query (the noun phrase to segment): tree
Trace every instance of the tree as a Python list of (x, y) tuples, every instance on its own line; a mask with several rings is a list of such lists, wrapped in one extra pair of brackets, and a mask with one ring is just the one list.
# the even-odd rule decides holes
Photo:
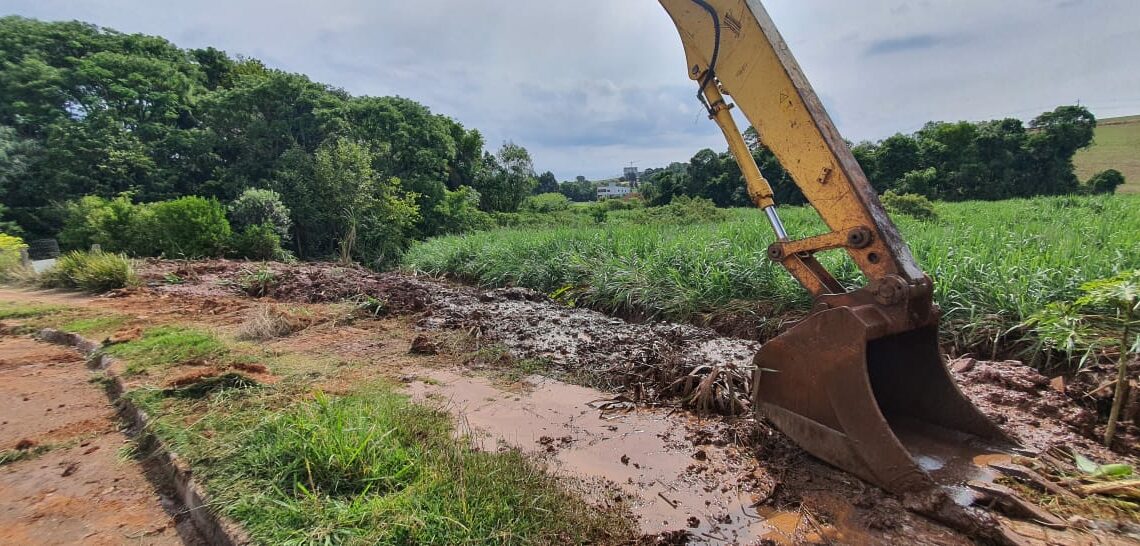
[(877, 192), (883, 192), (895, 186), (904, 175), (919, 168), (920, 162), (920, 147), (914, 138), (900, 134), (896, 134), (882, 141), (876, 148), (874, 154), (874, 167), (872, 183)]
[(512, 142), (506, 142), (495, 155), (486, 154), (483, 161), (485, 168), (475, 188), (480, 193), (482, 210), (490, 212), (516, 212), (523, 201), (538, 184), (530, 156), (526, 149)]
[(335, 240), (340, 261), (347, 263), (355, 259), (375, 265), (385, 265), (405, 248), (410, 238), (409, 231), (419, 219), (417, 195), (403, 191), (400, 180), (392, 177), (380, 179), (372, 167), (372, 157), (366, 148), (357, 142), (342, 138), (324, 143), (314, 157), (313, 194), (325, 196), (319, 204), (319, 217), (327, 220), (323, 236)]
[(266, 226), (281, 240), (289, 240), (292, 222), (288, 208), (282, 203), (280, 195), (272, 190), (251, 188), (246, 190), (235, 200), (229, 205), (228, 209), (231, 225), (236, 231), (241, 232), (253, 226)]
[(461, 186), (453, 191), (447, 191), (444, 198), (435, 206), (434, 217), (438, 220), (433, 226), (434, 230), (433, 235), (445, 235), (487, 229), (493, 226), (494, 222), (489, 214), (479, 210), (480, 194), (472, 188), (467, 186)]
[(217, 257), (223, 254), (232, 234), (231, 228), (225, 216), (225, 207), (215, 199), (210, 199), (194, 196), (189, 196), (153, 204), (153, 218), (158, 250), (169, 258), (190, 258)]
[(559, 190), (559, 186), (555, 176), (551, 171), (547, 171), (538, 176), (538, 183), (533, 192), (536, 194), (557, 193)]
[(687, 164), (675, 162), (662, 169), (648, 169), (643, 177), (642, 185), (640, 191), (648, 206), (663, 206), (671, 203), (673, 199), (685, 194), (685, 190), (689, 185)]
[(1115, 193), (1116, 189), (1125, 183), (1125, 177), (1121, 172), (1114, 169), (1109, 169), (1095, 174), (1086, 182), (1085, 186), (1088, 191), (1095, 194), (1110, 194)]
[(563, 182), (559, 186), (558, 191), (572, 201), (577, 202), (587, 202), (596, 201), (597, 195), (595, 185), (583, 177), (579, 176), (576, 180)]

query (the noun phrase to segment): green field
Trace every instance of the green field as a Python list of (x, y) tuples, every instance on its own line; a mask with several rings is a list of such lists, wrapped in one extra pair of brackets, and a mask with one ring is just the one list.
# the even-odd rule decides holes
[(1130, 116), (1099, 120), (1094, 143), (1090, 148), (1078, 152), (1074, 158), (1077, 176), (1083, 182), (1095, 173), (1108, 169), (1116, 169), (1125, 175), (1126, 184), (1117, 190), (1121, 193), (1140, 193), (1140, 116)]
[[(433, 274), (444, 274), (488, 286), (518, 285), (560, 295), (580, 305), (615, 313), (700, 322), (733, 316), (760, 315), (759, 327), (777, 328), (780, 320), (805, 310), (809, 298), (782, 268), (769, 262), (764, 251), (773, 238), (759, 211), (748, 209), (733, 209), (727, 221), (699, 225), (639, 224), (619, 217), (597, 226), (507, 229), (434, 239), (414, 246), (405, 257), (405, 267)], [(936, 298), (954, 327), (948, 340), (960, 351), (993, 352), (995, 338), (1050, 302), (1074, 296), (1080, 283), (1140, 266), (1140, 196), (1057, 197), (1007, 201), (938, 204), (939, 221), (922, 222), (902, 216), (896, 220), (920, 263), (936, 282)], [(810, 208), (785, 208), (782, 213), (791, 234), (802, 237), (820, 232), (822, 225)], [(821, 259), (845, 284), (861, 283), (861, 275), (843, 253), (822, 254)]]

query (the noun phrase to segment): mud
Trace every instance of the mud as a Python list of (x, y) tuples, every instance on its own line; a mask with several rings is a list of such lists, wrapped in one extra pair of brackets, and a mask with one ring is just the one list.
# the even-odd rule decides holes
[[(759, 540), (780, 543), (969, 543), (966, 537), (907, 510), (935, 510), (912, 499), (898, 499), (812, 458), (767, 424), (751, 419), (748, 399), (751, 359), (759, 344), (690, 325), (630, 322), (587, 310), (568, 308), (528, 289), (483, 290), (415, 276), (363, 273), (358, 283), (352, 270), (328, 264), (268, 265), (283, 286), (262, 299), (303, 303), (371, 298), (385, 303), (383, 315), (400, 317), (344, 323), (330, 320), (265, 344), (267, 350), (305, 353), (329, 359), (328, 376), (317, 384), (328, 392), (349, 392), (355, 384), (381, 374), (405, 381), (417, 397), (445, 402), (484, 438), (484, 447), (514, 446), (545, 459), (560, 473), (591, 484), (594, 497), (632, 509), (646, 532), (675, 541), (682, 535), (713, 544)], [(1124, 427), (1125, 440), (1114, 454), (1098, 446), (1098, 409), (1080, 400), (1090, 385), (1075, 381), (1058, 390), (1044, 377), (1019, 362), (951, 362), (951, 369), (961, 388), (978, 406), (1033, 452), (1057, 445), (1076, 448), (1099, 461), (1127, 462), (1137, 446), (1134, 428)], [(239, 282), (262, 264), (216, 261), (195, 263), (153, 262), (142, 268), (149, 286), (114, 299), (97, 299), (92, 303), (153, 320), (206, 322), (227, 329), (239, 324), (251, 305)], [(993, 479), (985, 455), (965, 467), (946, 463), (962, 458), (933, 451), (915, 454), (931, 470), (952, 475), (956, 483)], [(480, 374), (527, 361), (530, 369), (597, 390), (532, 376), (508, 387)], [(449, 340), (456, 335), (472, 339), (477, 349), (503, 348), (510, 355), (497, 362), (458, 353)], [(711, 384), (706, 397), (693, 396), (700, 382)], [(167, 283), (167, 274), (179, 271), (180, 284)]]
[(637, 401), (656, 401), (676, 398), (692, 392), (696, 381), (715, 370), (721, 375), (716, 399), (709, 401), (708, 408), (738, 414), (748, 414), (752, 358), (760, 345), (756, 342), (721, 337), (709, 329), (674, 323), (632, 323), (590, 310), (565, 307), (530, 289), (510, 288), (482, 291), (448, 288), (431, 305), (417, 325), (427, 329), (450, 329), (470, 332), (486, 342), (495, 342), (506, 346), (516, 358), (545, 360), (565, 376), (606, 390), (624, 394)]
[[(787, 461), (757, 459), (745, 441), (728, 441), (735, 434), (752, 434), (755, 430), (733, 428), (743, 424), (719, 419), (700, 419), (688, 413), (632, 406), (610, 394), (538, 376), (526, 377), (529, 387), (523, 392), (502, 390), (487, 378), (462, 374), (460, 369), (437, 369), (408, 380), (408, 389), (418, 401), (440, 404), (453, 413), (483, 449), (517, 448), (547, 462), (551, 470), (595, 501), (630, 511), (639, 519), (640, 530), (660, 543), (718, 544), (886, 544), (906, 540), (908, 533), (918, 533), (930, 544), (963, 544), (954, 533), (906, 512), (900, 505), (871, 503), (854, 508), (835, 491), (798, 490), (796, 500), (779, 509), (770, 501), (780, 483), (769, 471)], [(821, 466), (824, 474), (838, 474)]]
[(951, 363), (951, 370), (961, 390), (990, 418), (1032, 451), (1041, 452), (1055, 446), (1078, 450), (1085, 455), (1101, 461), (1117, 460), (1122, 455), (1134, 457), (1140, 456), (1140, 437), (1134, 424), (1125, 422), (1118, 429), (1121, 438), (1114, 444), (1115, 454), (1102, 445), (1103, 428), (1096, 412), (1085, 407), (1077, 402), (1086, 395), (1080, 386), (1071, 384), (1065, 392), (1060, 392), (1049, 378), (1017, 361), (989, 362), (964, 359)]
[(0, 358), (5, 363), (0, 372), (0, 398), (3, 402), (3, 416), (0, 420), (0, 450), (21, 447), (45, 450), (0, 468), (0, 544), (78, 544), (113, 545), (126, 544), (203, 544), (184, 516), (172, 513), (175, 504), (147, 481), (143, 467), (121, 459), (120, 451), (128, 446), (126, 437), (117, 428), (116, 414), (97, 385), (89, 384), (85, 361), (78, 353), (22, 338), (0, 337)]

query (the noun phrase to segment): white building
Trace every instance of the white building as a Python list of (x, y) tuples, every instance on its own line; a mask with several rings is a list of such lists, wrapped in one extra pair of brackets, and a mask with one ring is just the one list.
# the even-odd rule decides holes
[(610, 198), (619, 198), (627, 196), (632, 193), (632, 189), (630, 187), (612, 184), (605, 186), (601, 186), (597, 188), (597, 196), (598, 200), (602, 200)]

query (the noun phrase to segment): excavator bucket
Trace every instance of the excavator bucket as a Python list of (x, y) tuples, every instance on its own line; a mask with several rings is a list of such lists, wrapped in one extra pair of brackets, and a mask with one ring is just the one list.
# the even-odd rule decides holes
[(1010, 449), (1015, 443), (976, 408), (957, 388), (939, 354), (937, 323), (901, 333), (879, 337), (883, 322), (872, 306), (840, 307), (818, 312), (763, 346), (755, 358), (752, 396), (757, 413), (768, 420), (808, 452), (825, 461), (897, 494), (970, 480), (972, 476), (943, 472), (943, 466), (969, 462), (974, 454)]

